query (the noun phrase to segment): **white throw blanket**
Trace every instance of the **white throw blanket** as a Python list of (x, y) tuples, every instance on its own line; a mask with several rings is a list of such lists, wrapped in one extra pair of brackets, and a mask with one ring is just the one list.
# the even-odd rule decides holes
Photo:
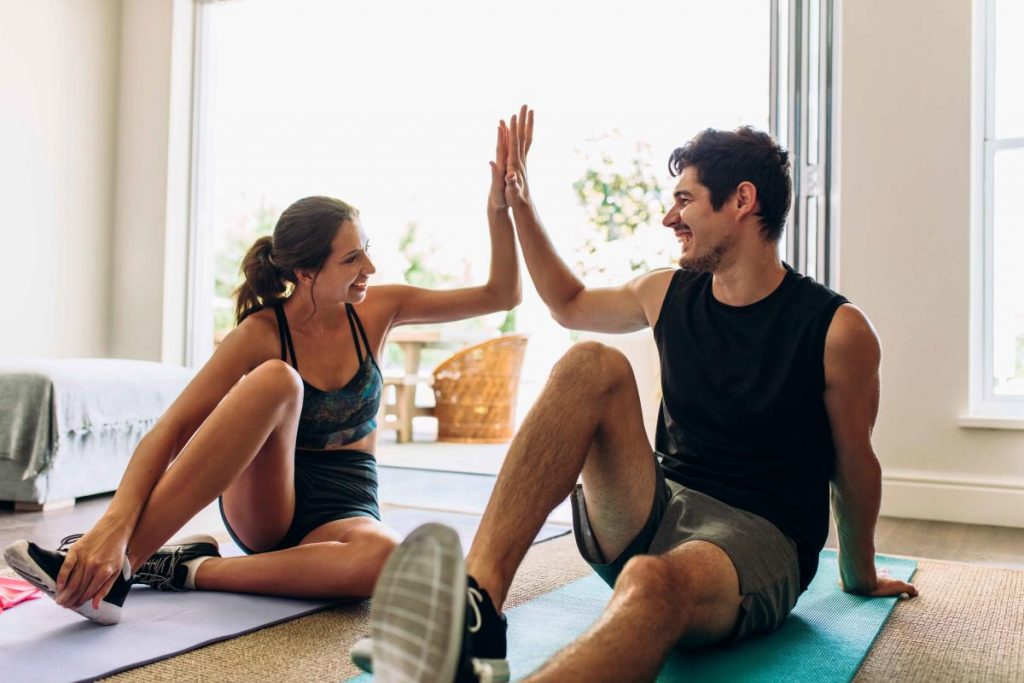
[(49, 466), (62, 441), (71, 435), (138, 429), (145, 431), (168, 407), (194, 375), (192, 369), (146, 361), (107, 359), (0, 359), (0, 459), (21, 463), (22, 480), (35, 477)]

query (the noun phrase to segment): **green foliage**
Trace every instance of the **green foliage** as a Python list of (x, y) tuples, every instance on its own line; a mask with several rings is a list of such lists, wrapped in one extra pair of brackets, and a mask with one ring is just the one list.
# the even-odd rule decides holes
[(399, 250), (406, 259), (408, 265), (403, 272), (404, 279), (409, 284), (416, 286), (428, 288), (435, 288), (441, 286), (451, 286), (456, 279), (451, 274), (442, 272), (430, 266), (431, 257), (437, 253), (439, 248), (435, 243), (418, 239), (418, 224), (414, 221), (409, 221), (399, 239)]
[(1019, 378), (1024, 378), (1024, 337), (1017, 337), (1016, 342), (1016, 353), (1015, 376)]
[[(649, 145), (642, 143), (636, 145), (632, 157), (624, 164), (607, 152), (601, 153), (596, 161), (589, 154), (585, 155), (587, 167), (583, 174), (573, 185), (578, 202), (584, 211), (587, 222), (594, 228), (593, 232), (584, 238), (578, 258), (578, 264), (583, 271), (604, 272), (608, 267), (600, 262), (608, 252), (607, 243), (628, 239), (641, 227), (656, 223), (667, 209), (663, 201), (663, 188), (651, 167)], [(638, 254), (626, 250), (617, 257), (628, 258), (631, 273), (650, 270), (653, 261), (661, 265), (658, 254)]]
[(586, 209), (589, 221), (593, 224), (603, 241), (611, 241), (630, 236), (642, 225), (650, 223), (651, 219), (665, 210), (661, 200), (662, 189), (656, 177), (648, 173), (648, 164), (641, 158), (632, 158), (629, 169), (625, 173), (615, 168), (615, 163), (611, 158), (604, 156), (598, 169), (588, 168), (582, 177), (573, 184), (580, 204)]
[(516, 310), (514, 307), (512, 310), (508, 311), (503, 322), (498, 329), (502, 334), (506, 334), (514, 332), (516, 329)]
[(262, 202), (252, 214), (241, 219), (218, 233), (216, 237), (218, 241), (213, 248), (214, 270), (214, 324), (215, 336), (224, 336), (234, 325), (234, 309), (233, 292), (242, 283), (241, 264), (245, 254), (259, 236), (272, 234), (279, 210)]
[[(404, 279), (408, 284), (428, 288), (439, 288), (465, 286), (469, 280), (468, 271), (458, 276), (451, 272), (447, 272), (437, 265), (440, 259), (435, 258), (441, 248), (429, 238), (424, 239), (415, 221), (409, 221), (399, 239), (399, 251), (405, 258), (407, 265), (403, 272)], [(490, 327), (482, 317), (461, 322), (449, 323), (449, 325), (471, 329)], [(498, 328), (502, 332), (515, 331), (515, 312), (510, 310)]]

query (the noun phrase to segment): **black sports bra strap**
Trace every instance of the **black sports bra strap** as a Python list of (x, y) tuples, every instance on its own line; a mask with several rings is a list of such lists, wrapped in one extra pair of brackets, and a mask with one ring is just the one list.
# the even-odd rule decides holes
[(297, 358), (295, 353), (289, 326), (281, 303), (273, 307), (276, 314), (281, 342), (281, 359), (287, 362), (289, 359), (289, 352), (291, 357), (291, 363), (297, 372), (298, 371)]
[(356, 328), (356, 323), (354, 322), (355, 314), (354, 310), (351, 304), (345, 303), (347, 316), (359, 362), (361, 366), (364, 360), (361, 348), (358, 334)]
[[(354, 307), (350, 304), (346, 304), (347, 312), (348, 310), (350, 325), (354, 318), (354, 320), (362, 339), (363, 344), (366, 350), (367, 355), (372, 359), (374, 358), (367, 336), (363, 327), (361, 321), (355, 311)], [(359, 348), (358, 340), (356, 340), (356, 347)], [(363, 361), (362, 356), (359, 357), (360, 363)], [(355, 331), (353, 328), (353, 335), (355, 338)]]

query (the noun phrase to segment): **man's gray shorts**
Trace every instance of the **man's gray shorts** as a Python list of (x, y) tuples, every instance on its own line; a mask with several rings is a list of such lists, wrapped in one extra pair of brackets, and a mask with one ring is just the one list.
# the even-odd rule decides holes
[(688, 541), (701, 540), (713, 543), (729, 555), (737, 572), (742, 596), (741, 613), (731, 640), (736, 641), (774, 630), (782, 624), (794, 606), (799, 592), (799, 571), (795, 543), (764, 518), (730, 506), (716, 499), (665, 479), (659, 463), (655, 463), (657, 478), (654, 500), (649, 518), (639, 533), (619, 556), (610, 561), (604, 557), (591, 529), (582, 488), (579, 484), (571, 496), (575, 536), (581, 555), (611, 587), (628, 560), (635, 555), (664, 553)]

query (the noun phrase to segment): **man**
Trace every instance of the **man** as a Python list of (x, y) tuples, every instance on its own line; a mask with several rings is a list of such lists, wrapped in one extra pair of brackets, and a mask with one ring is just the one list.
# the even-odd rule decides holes
[(668, 166), (678, 180), (663, 225), (674, 232), (681, 245), (680, 269), (655, 270), (617, 288), (587, 289), (558, 257), (541, 225), (526, 182), (525, 157), (532, 140), (533, 114), (524, 108), (511, 121), (506, 195), (531, 277), (555, 319), (567, 328), (621, 333), (652, 327), (661, 357), (663, 397), (654, 452), (646, 439), (635, 381), (624, 355), (594, 342), (577, 343), (560, 361), (512, 444), (464, 568), (454, 533), (435, 526), (416, 531), (394, 554), (377, 587), (373, 609), (373, 663), (380, 681), (489, 680), (504, 677), (505, 623), (499, 612), (518, 566), (550, 510), (572, 493), (575, 535), (582, 555), (615, 590), (605, 612), (590, 630), (533, 675), (531, 681), (653, 680), (670, 649), (742, 640), (779, 627), (813, 577), (828, 528), (829, 482), (838, 526), (842, 590), (871, 596), (916, 595), (915, 587), (875, 571), (873, 536), (880, 503), (880, 467), (869, 441), (879, 401), (880, 341), (866, 316), (842, 297), (781, 263), (777, 247), (791, 200), (788, 154), (767, 135), (746, 127), (730, 132), (707, 130), (673, 153)]

